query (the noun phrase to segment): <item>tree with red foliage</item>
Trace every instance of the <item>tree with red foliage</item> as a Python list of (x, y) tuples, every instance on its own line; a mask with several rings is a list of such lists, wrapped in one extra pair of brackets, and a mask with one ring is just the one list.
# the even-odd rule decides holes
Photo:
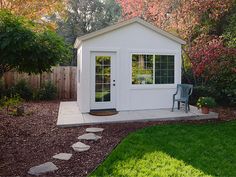
[(235, 49), (225, 48), (222, 37), (208, 35), (216, 23), (228, 12), (235, 2), (234, 0), (163, 0), (116, 0), (121, 5), (123, 12), (123, 17), (127, 19), (138, 16), (154, 24), (159, 27), (168, 31), (176, 34), (183, 38), (187, 41), (187, 45), (184, 47), (184, 51), (186, 51), (186, 55), (190, 57), (191, 62), (193, 71), (196, 77), (198, 77), (202, 75), (207, 67), (207, 65), (211, 66), (212, 61), (216, 61), (216, 60), (223, 56), (231, 55), (235, 55)]
[[(236, 49), (234, 48), (228, 48), (224, 46), (223, 40), (221, 37), (215, 36), (211, 36), (203, 35), (196, 39), (195, 43), (189, 50), (189, 54), (190, 58), (192, 58), (191, 62), (194, 73), (197, 77), (204, 75), (206, 76), (206, 81), (210, 77), (219, 72), (219, 67), (222, 63), (220, 61), (221, 58), (227, 58), (235, 57), (236, 55)], [(230, 70), (235, 70), (235, 66), (229, 64), (228, 66)]]
[[(127, 19), (138, 16), (143, 18), (143, 19), (153, 23), (158, 26), (171, 32), (175, 32), (183, 38), (187, 40), (193, 35), (196, 26), (201, 24), (202, 19), (206, 16), (211, 20), (215, 21), (221, 18), (231, 7), (234, 0), (223, 0), (225, 1), (219, 0), (116, 0), (121, 5), (124, 19)], [(203, 27), (202, 31), (207, 29)]]

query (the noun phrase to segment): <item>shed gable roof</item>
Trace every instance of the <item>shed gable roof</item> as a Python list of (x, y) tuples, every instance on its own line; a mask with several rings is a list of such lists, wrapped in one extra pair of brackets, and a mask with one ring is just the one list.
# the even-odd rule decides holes
[(138, 23), (146, 27), (147, 28), (152, 30), (159, 34), (160, 34), (180, 44), (186, 44), (186, 42), (180, 38), (175, 36), (174, 35), (163, 30), (141, 19), (137, 17), (135, 17), (135, 18), (112, 25), (97, 31), (87, 34), (77, 38), (74, 44), (74, 48), (78, 48), (80, 45), (82, 41), (88, 40), (90, 39), (101, 35), (115, 30), (126, 26), (134, 23)]

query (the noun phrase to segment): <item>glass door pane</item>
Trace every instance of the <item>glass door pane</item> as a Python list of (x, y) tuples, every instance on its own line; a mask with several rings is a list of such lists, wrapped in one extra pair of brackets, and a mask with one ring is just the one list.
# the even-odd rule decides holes
[(111, 57), (109, 56), (96, 56), (95, 59), (96, 66), (95, 79), (95, 102), (107, 102), (111, 101)]

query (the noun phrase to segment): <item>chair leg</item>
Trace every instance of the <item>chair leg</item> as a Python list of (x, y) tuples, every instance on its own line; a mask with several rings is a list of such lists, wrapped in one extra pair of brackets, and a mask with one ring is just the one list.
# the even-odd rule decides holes
[(185, 112), (188, 113), (188, 104), (189, 103), (185, 102)]
[(171, 110), (173, 113), (174, 109), (174, 105), (175, 101), (173, 99), (172, 110)]
[(180, 108), (180, 102), (178, 100), (178, 111)]
[(188, 102), (188, 109), (190, 112), (190, 106)]

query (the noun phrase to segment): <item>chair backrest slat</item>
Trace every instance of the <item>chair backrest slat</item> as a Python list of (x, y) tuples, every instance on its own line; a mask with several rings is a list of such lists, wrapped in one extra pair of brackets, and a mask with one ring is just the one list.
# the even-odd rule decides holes
[(191, 94), (193, 89), (193, 85), (189, 84), (178, 84), (177, 87), (178, 92), (181, 92), (179, 94), (181, 98), (188, 98)]

